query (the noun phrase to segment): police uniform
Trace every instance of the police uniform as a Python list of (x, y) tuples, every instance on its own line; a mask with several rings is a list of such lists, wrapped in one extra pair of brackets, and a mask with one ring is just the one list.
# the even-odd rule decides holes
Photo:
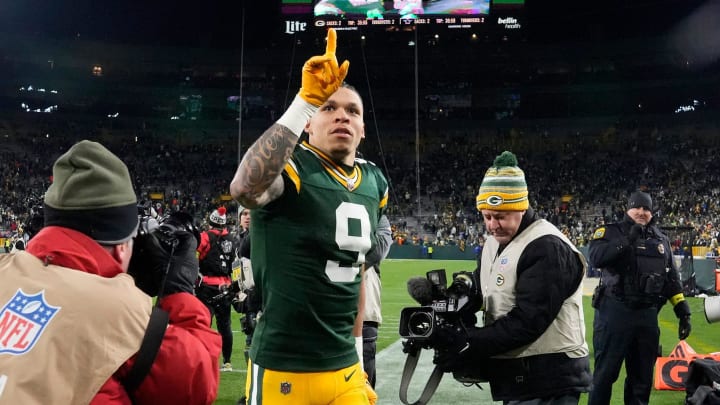
[(309, 403), (314, 395), (327, 395), (332, 398), (338, 395), (309, 385), (319, 373), (328, 373), (327, 381), (320, 386), (341, 390), (364, 387), (365, 382), (355, 347), (352, 331), (357, 311), (360, 282), (360, 267), (372, 245), (378, 220), (387, 202), (387, 182), (377, 166), (357, 158), (352, 168), (339, 166), (320, 150), (305, 142), (297, 145), (282, 174), (285, 185), (284, 192), (279, 198), (260, 208), (252, 209), (250, 234), (252, 241), (251, 258), (255, 283), (262, 292), (262, 314), (258, 320), (250, 353), (251, 363), (247, 387), (249, 398), (262, 398), (263, 403)]
[[(627, 373), (624, 398), (626, 403), (647, 404), (650, 396), (654, 363), (658, 353), (659, 333), (657, 314), (666, 300), (670, 300), (677, 317), (686, 322), (689, 334), (689, 308), (683, 297), (679, 274), (674, 264), (669, 240), (654, 223), (654, 219), (641, 229), (627, 213), (622, 222), (607, 225), (596, 230), (589, 245), (589, 257), (594, 266), (601, 269), (601, 279), (593, 299), (595, 310), (593, 343), (594, 347), (595, 363), (593, 390), (590, 395), (589, 404), (609, 404), (613, 386), (624, 360)], [(637, 239), (631, 242), (631, 229), (636, 226)], [(643, 193), (640, 197), (647, 200), (647, 210), (651, 207), (650, 197)]]

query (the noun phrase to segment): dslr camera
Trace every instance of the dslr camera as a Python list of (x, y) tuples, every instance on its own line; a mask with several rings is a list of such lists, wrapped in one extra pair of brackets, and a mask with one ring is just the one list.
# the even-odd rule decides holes
[(452, 283), (448, 287), (445, 269), (427, 271), (425, 279), (419, 277), (408, 280), (408, 291), (413, 298), (420, 303), (421, 307), (406, 307), (401, 310), (399, 329), (400, 336), (425, 348), (432, 348), (432, 343), (435, 332), (437, 328), (463, 326), (463, 318), (474, 318), (474, 313), (478, 310), (481, 303), (481, 293), (478, 288), (479, 284), (473, 272), (463, 271), (452, 274)]
[[(189, 214), (182, 212), (174, 212), (168, 215), (158, 218), (146, 214), (144, 207), (139, 206), (139, 225), (133, 248), (133, 252), (127, 273), (134, 278), (136, 286), (150, 296), (157, 296), (159, 292), (167, 272), (171, 253), (177, 247), (179, 242), (175, 233), (186, 230), (195, 236), (196, 247), (200, 240), (200, 233)], [(158, 262), (158, 258), (166, 258), (163, 263)]]
[(236, 280), (231, 283), (218, 286), (220, 293), (216, 295), (209, 298), (208, 303), (212, 305), (221, 304), (225, 301), (230, 301), (234, 302), (236, 299), (236, 295), (241, 292), (241, 286), (239, 281)]

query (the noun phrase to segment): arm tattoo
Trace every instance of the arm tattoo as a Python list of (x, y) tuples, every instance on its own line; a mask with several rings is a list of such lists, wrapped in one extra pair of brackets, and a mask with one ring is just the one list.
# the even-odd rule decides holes
[(278, 124), (273, 124), (246, 152), (237, 170), (230, 187), (232, 196), (245, 207), (254, 208), (265, 205), (280, 196), (283, 190), (283, 183), (280, 176), (296, 145), (298, 137), (287, 128)]

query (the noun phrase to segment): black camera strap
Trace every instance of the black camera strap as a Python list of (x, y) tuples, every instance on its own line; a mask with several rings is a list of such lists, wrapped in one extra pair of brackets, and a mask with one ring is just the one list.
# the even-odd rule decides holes
[(400, 384), (399, 395), (401, 402), (406, 405), (424, 405), (428, 403), (430, 399), (434, 394), (444, 374), (438, 366), (435, 366), (418, 400), (412, 403), (408, 403), (407, 398), (407, 393), (410, 381), (415, 370), (420, 356), (421, 350), (411, 350), (406, 359)]
[(134, 397), (134, 392), (140, 385), (148, 374), (157, 354), (165, 334), (169, 321), (169, 313), (157, 306), (153, 306), (152, 311), (144, 337), (132, 368), (128, 373), (122, 382), (128, 395), (132, 398)]

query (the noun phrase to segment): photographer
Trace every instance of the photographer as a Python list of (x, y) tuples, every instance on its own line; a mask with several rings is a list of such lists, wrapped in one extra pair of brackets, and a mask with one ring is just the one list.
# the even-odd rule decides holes
[(507, 150), (497, 157), (486, 173), (477, 195), (477, 207), (482, 213), (489, 236), (482, 251), (479, 267), (476, 271), (480, 284), (484, 313), (484, 327), (452, 328), (439, 328), (433, 342), (436, 349), (435, 362), (445, 371), (462, 371), (485, 377), (489, 382), (494, 400), (517, 404), (578, 404), (580, 393), (589, 391), (591, 383), (582, 304), (582, 281), (586, 266), (582, 255), (555, 226), (542, 219), (529, 207), (527, 187), (523, 171), (517, 166), (517, 158)]
[[(0, 402), (16, 404), (41, 403), (66, 404), (210, 404), (216, 398), (219, 378), (216, 366), (220, 348), (220, 337), (211, 329), (208, 311), (193, 295), (193, 284), (197, 276), (196, 241), (187, 230), (168, 231), (166, 240), (172, 241), (172, 248), (166, 251), (160, 241), (146, 257), (151, 261), (145, 264), (149, 275), (156, 268), (164, 269), (164, 286), (158, 298), (159, 306), (170, 319), (160, 323), (149, 321), (156, 319), (151, 298), (140, 290), (126, 273), (130, 266), (138, 223), (135, 194), (126, 165), (99, 143), (82, 140), (58, 158), (53, 167), (53, 182), (44, 197), (45, 226), (33, 238), (26, 252), (0, 256), (0, 318), (10, 322), (0, 332), (3, 351), (11, 351), (13, 355), (0, 356), (0, 371), (4, 388), (0, 390)], [(158, 326), (159, 334), (145, 334), (150, 325)], [(146, 342), (160, 346), (147, 352)]]
[(226, 211), (225, 207), (219, 207), (210, 214), (209, 219), (210, 229), (201, 233), (201, 239), (197, 249), (202, 279), (197, 291), (198, 298), (206, 305), (212, 316), (215, 316), (217, 329), (222, 337), (222, 348), (223, 364), (220, 371), (232, 371), (231, 357), (232, 353), (233, 341), (231, 322), (231, 296), (227, 296), (227, 299), (214, 299), (222, 293), (222, 288), (230, 287), (234, 245), (229, 233), (225, 226), (227, 221)]

